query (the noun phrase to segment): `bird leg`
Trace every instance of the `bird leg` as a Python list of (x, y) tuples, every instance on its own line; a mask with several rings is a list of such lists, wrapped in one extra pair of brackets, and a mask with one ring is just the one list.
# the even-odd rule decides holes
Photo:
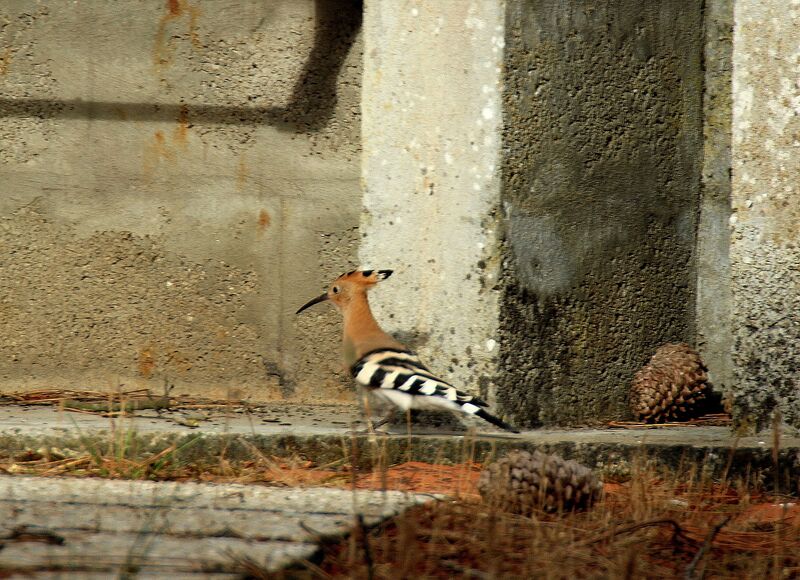
[(395, 409), (390, 409), (386, 415), (378, 421), (374, 422), (370, 421), (372, 425), (373, 429), (377, 429), (390, 422), (394, 417), (395, 413)]
[(373, 422), (371, 414), (371, 409), (369, 401), (369, 395), (367, 391), (363, 389), (362, 394), (363, 407), (365, 419), (367, 426), (366, 428), (359, 430), (353, 432), (356, 434), (376, 434), (374, 433), (389, 434), (385, 431), (379, 431), (379, 428), (392, 420), (394, 412), (394, 409), (390, 409), (387, 415), (378, 421), (377, 422)]

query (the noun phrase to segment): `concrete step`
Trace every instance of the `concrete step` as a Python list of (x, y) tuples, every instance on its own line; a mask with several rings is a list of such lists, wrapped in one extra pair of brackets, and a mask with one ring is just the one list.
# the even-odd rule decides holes
[(182, 446), (177, 455), (188, 461), (212, 460), (222, 454), (230, 460), (252, 458), (255, 450), (267, 456), (300, 456), (320, 464), (349, 461), (365, 466), (378, 462), (391, 464), (410, 460), (451, 463), (473, 460), (483, 462), (514, 448), (536, 449), (574, 459), (599, 470), (604, 477), (625, 478), (637, 464), (645, 461), (683, 473), (693, 471), (713, 478), (746, 479), (752, 483), (773, 485), (776, 480), (781, 490), (797, 493), (800, 479), (800, 437), (793, 431), (781, 432), (776, 453), (773, 433), (737, 438), (728, 427), (695, 426), (665, 427), (650, 429), (537, 429), (516, 435), (488, 430), (450, 432), (415, 426), (410, 437), (402, 425), (386, 436), (354, 435), (348, 426), (358, 420), (358, 410), (349, 407), (276, 405), (268, 415), (248, 414), (219, 415), (192, 428), (175, 422), (174, 415), (137, 416), (113, 421), (96, 415), (60, 412), (51, 407), (0, 406), (0, 453), (12, 454), (44, 447), (77, 453), (108, 449), (111, 441), (122, 442), (144, 457), (175, 445)]
[(319, 550), (319, 540), (348, 534), (358, 513), (369, 527), (415, 504), (431, 498), (398, 492), (351, 491), (325, 488), (287, 489), (258, 486), (13, 476), (0, 476), (0, 538), (0, 571), (22, 574), (47, 572), (68, 577), (106, 577), (133, 570), (165, 577), (233, 577), (244, 572), (243, 561), (248, 561), (265, 570), (275, 571), (301, 559), (314, 560)]

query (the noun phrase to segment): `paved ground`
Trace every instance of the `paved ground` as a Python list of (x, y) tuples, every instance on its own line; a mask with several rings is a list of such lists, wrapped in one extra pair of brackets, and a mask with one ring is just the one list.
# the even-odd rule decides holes
[[(210, 434), (283, 434), (328, 435), (334, 433), (344, 433), (354, 428), (363, 429), (360, 412), (356, 407), (343, 405), (297, 405), (275, 404), (268, 407), (259, 407), (255, 413), (245, 413), (238, 407), (197, 410), (167, 411), (142, 410), (135, 412), (135, 417), (117, 420), (117, 425), (134, 425), (137, 431), (143, 433), (161, 432), (190, 433), (197, 431)], [(0, 404), (0, 432), (9, 433), (14, 432), (25, 435), (49, 435), (78, 430), (108, 430), (112, 425), (111, 419), (95, 414), (61, 411), (56, 406), (28, 406)]]
[[(206, 416), (198, 413), (182, 412), (157, 413), (149, 410), (139, 411), (132, 417), (113, 421), (99, 415), (60, 411), (54, 406), (36, 406), (0, 405), (0, 435), (39, 437), (105, 431), (112, 429), (132, 428), (140, 433), (228, 435), (283, 436), (349, 436), (355, 427), (358, 431), (364, 428), (359, 411), (355, 407), (328, 405), (295, 405), (277, 404), (267, 410), (251, 413), (217, 411)], [(579, 444), (624, 444), (687, 445), (705, 447), (722, 447), (769, 448), (772, 444), (772, 433), (765, 433), (758, 436), (736, 437), (729, 427), (683, 427), (644, 429), (535, 429), (515, 435), (481, 425), (477, 437), (517, 441), (534, 441), (540, 443), (554, 443), (569, 441)], [(444, 428), (425, 426), (413, 426), (413, 434), (435, 437), (463, 437), (468, 435), (466, 430), (452, 431), (449, 425)], [(800, 448), (800, 436), (792, 432), (782, 434), (782, 445)], [(391, 433), (404, 437), (407, 432), (405, 424), (391, 427)]]
[(299, 559), (313, 559), (319, 550), (318, 538), (342, 535), (354, 525), (354, 514), (363, 514), (365, 525), (373, 525), (411, 505), (432, 498), (397, 492), (348, 491), (333, 489), (290, 489), (253, 486), (0, 476), (0, 578), (15, 570), (21, 577), (36, 570), (38, 579), (45, 572), (64, 578), (118, 577), (125, 572), (139, 571), (141, 575), (155, 575), (165, 578), (232, 578), (242, 575), (246, 560), (266, 570), (276, 570)]

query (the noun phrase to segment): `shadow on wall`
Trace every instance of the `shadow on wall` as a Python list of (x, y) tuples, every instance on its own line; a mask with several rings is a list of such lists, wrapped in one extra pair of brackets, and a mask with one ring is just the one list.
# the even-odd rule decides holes
[(103, 102), (77, 100), (0, 98), (0, 117), (27, 117), (36, 116), (51, 118), (144, 121), (170, 121), (183, 116), (190, 110), (192, 122), (224, 124), (271, 124), (282, 130), (298, 132), (314, 132), (326, 126), (333, 114), (337, 101), (336, 85), (339, 72), (360, 30), (363, 16), (363, 0), (315, 0), (316, 29), (313, 47), (302, 71), (295, 84), (290, 102), (287, 107), (243, 107), (216, 105), (194, 105), (183, 103), (159, 105), (149, 103)]

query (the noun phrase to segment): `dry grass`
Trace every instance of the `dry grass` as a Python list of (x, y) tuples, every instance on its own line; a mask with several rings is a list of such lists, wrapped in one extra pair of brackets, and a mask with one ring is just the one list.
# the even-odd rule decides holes
[[(605, 498), (589, 512), (546, 515), (530, 518), (494, 512), (480, 502), (476, 489), (479, 464), (441, 465), (416, 462), (355, 472), (346, 462), (320, 466), (300, 458), (266, 457), (253, 447), (250, 459), (236, 462), (219, 457), (213, 463), (186, 465), (174, 460), (174, 446), (144, 459), (127, 458), (119, 446), (70, 458), (57, 459), (33, 452), (13, 459), (14, 471), (44, 475), (70, 475), (249, 483), (298, 487), (322, 485), (348, 488), (395, 489), (450, 496), (415, 508), (371, 531), (358, 526), (346, 540), (326, 545), (322, 561), (276, 575), (259, 572), (257, 565), (248, 573), (255, 578), (581, 578), (800, 578), (800, 506), (745, 485), (722, 485), (683, 472), (680, 478), (659, 473), (642, 462), (628, 482), (605, 484)], [(8, 469), (8, 459), (0, 467)]]
[(800, 506), (748, 490), (700, 482), (688, 483), (668, 480), (643, 470), (627, 483), (606, 485), (605, 499), (591, 511), (529, 518), (494, 512), (469, 493), (467, 497), (431, 503), (411, 510), (370, 533), (355, 533), (345, 541), (329, 547), (321, 564), (308, 568), (303, 574), (311, 578), (695, 578), (800, 578)]
[(632, 421), (610, 421), (605, 424), (609, 427), (615, 428), (636, 429), (656, 429), (682, 427), (711, 426), (732, 426), (732, 419), (729, 413), (708, 413), (698, 417), (679, 422), (647, 423)]
[(233, 400), (205, 400), (189, 397), (175, 397), (170, 394), (172, 387), (165, 383), (163, 395), (156, 396), (148, 389), (120, 390), (116, 392), (108, 392), (88, 390), (44, 389), (0, 394), (0, 401), (15, 405), (36, 406), (56, 406), (63, 410), (80, 413), (92, 414), (107, 417), (115, 417), (124, 416), (134, 412), (147, 409), (158, 410), (216, 410), (235, 407), (248, 407), (245, 402)]
[(180, 453), (201, 439), (191, 438), (179, 446), (173, 444), (160, 452), (142, 457), (131, 447), (127, 445), (127, 434), (123, 433), (106, 448), (100, 449), (87, 445), (86, 452), (74, 453), (53, 449), (28, 450), (15, 455), (0, 457), (0, 473), (42, 476), (90, 477), (162, 481), (188, 481), (226, 483), (259, 484), (294, 487), (332, 484), (349, 480), (346, 470), (337, 469), (337, 464), (315, 466), (310, 461), (297, 457), (274, 457), (265, 455), (253, 446), (249, 458), (241, 460), (230, 460), (223, 455), (207, 460), (188, 462), (180, 459)]

